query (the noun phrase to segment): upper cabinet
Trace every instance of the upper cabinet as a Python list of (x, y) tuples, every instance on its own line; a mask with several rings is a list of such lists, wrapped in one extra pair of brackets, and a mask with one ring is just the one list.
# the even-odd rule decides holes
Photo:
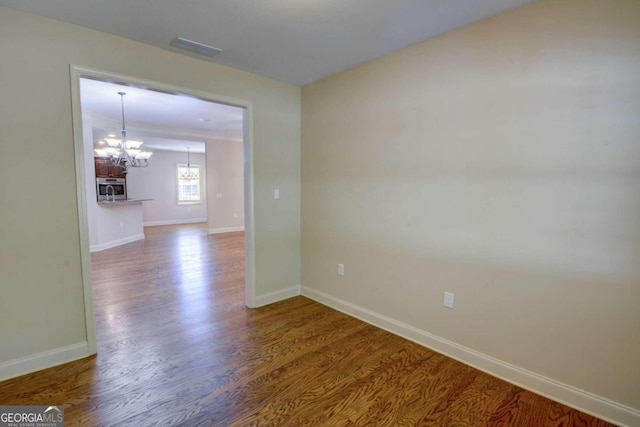
[(109, 158), (94, 158), (95, 164), (95, 173), (97, 178), (107, 178), (111, 177), (118, 178), (124, 178), (126, 177), (121, 166), (114, 166)]

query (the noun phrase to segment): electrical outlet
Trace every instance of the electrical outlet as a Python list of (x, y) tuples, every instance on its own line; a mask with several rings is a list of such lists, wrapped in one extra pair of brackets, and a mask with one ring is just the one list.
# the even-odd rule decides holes
[(454, 308), (454, 294), (449, 292), (444, 292), (444, 304), (443, 302), (444, 307), (452, 309)]
[(338, 264), (338, 275), (340, 276), (344, 276), (345, 272), (344, 274), (344, 264)]
[(278, 188), (277, 188), (275, 189), (274, 190), (274, 199), (279, 199), (280, 197), (280, 192)]
[(120, 228), (124, 228), (124, 222), (122, 221), (120, 221)]

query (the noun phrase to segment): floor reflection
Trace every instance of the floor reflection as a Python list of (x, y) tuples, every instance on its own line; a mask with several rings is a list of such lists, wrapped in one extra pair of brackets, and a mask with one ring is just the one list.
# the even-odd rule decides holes
[(215, 259), (211, 259), (211, 254), (203, 248), (203, 239), (207, 239), (209, 235), (191, 234), (179, 234), (175, 240), (173, 261), (175, 265), (174, 274), (174, 279), (177, 287), (180, 307), (179, 319), (186, 327), (184, 332), (193, 340), (203, 332), (194, 330), (195, 325), (206, 325), (210, 313), (207, 295), (214, 279), (208, 274), (207, 267), (215, 263)]
[[(221, 333), (219, 324), (232, 313), (244, 310), (244, 239), (241, 233), (230, 233), (226, 235), (208, 235), (206, 224), (188, 224), (190, 225), (145, 227), (145, 240), (92, 254), (96, 324), (99, 355), (109, 355), (96, 360), (98, 377), (131, 378), (133, 383), (161, 378), (166, 382), (180, 381), (178, 374), (188, 369), (199, 370), (203, 366), (216, 366), (226, 356), (220, 351)], [(107, 392), (111, 386), (108, 380), (93, 385), (92, 393)], [(175, 357), (177, 347), (191, 357), (178, 362)], [(117, 404), (127, 404), (117, 396)]]

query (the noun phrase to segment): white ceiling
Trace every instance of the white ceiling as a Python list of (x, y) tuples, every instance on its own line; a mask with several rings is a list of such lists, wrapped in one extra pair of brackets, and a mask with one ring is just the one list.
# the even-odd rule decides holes
[(100, 123), (94, 131), (94, 140), (102, 139), (112, 133), (119, 137), (121, 126), (121, 99), (117, 92), (125, 92), (124, 101), (125, 119), (129, 139), (143, 139), (145, 149), (159, 149), (179, 151), (185, 151), (188, 145), (192, 152), (204, 152), (204, 141), (216, 140), (242, 141), (243, 109), (201, 100), (190, 96), (169, 94), (136, 87), (82, 78), (80, 82), (82, 111)]
[(0, 0), (0, 4), (166, 48), (175, 37), (182, 37), (222, 49), (213, 61), (296, 85), (303, 85), (399, 49), (524, 5), (533, 0), (206, 0)]

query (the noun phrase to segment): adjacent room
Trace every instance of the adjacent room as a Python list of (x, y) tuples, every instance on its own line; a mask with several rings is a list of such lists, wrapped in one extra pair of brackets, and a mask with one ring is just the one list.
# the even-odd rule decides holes
[[(312, 2), (143, 2), (109, 2), (0, 0), (0, 87), (0, 169), (4, 171), (0, 209), (0, 413), (25, 405), (63, 414), (66, 426), (236, 425), (345, 426), (450, 425), (487, 426), (640, 426), (640, 2), (633, 0), (475, 0)], [(219, 115), (191, 109), (191, 103), (210, 105)]]
[[(205, 231), (212, 234), (244, 230), (243, 123), (243, 110), (237, 107), (216, 103), (177, 93), (166, 93), (125, 82), (118, 83), (86, 78), (80, 78), (80, 92), (86, 169), (85, 184), (90, 250), (96, 252), (139, 240), (144, 239), (143, 227), (185, 224), (202, 224)], [(121, 148), (123, 140), (128, 147)]]

